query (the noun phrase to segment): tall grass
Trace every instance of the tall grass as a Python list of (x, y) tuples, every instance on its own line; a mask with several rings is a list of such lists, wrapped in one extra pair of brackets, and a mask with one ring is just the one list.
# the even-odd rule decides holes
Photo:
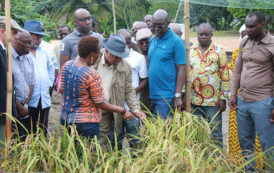
[(50, 172), (102, 172), (106, 173), (111, 172), (191, 172), (240, 172), (242, 167), (228, 157), (226, 152), (216, 146), (213, 141), (209, 138), (209, 126), (207, 122), (188, 113), (179, 114), (175, 112), (173, 120), (151, 119), (145, 120), (143, 124), (141, 143), (137, 149), (119, 151), (116, 149), (107, 152), (102, 150), (97, 139), (91, 141), (81, 138), (76, 132), (75, 127), (71, 127), (70, 135), (66, 129), (60, 130), (58, 126), (58, 135), (48, 134), (48, 138), (41, 134), (30, 134), (23, 143), (17, 139), (10, 140), (9, 145), (9, 154), (6, 162), (2, 161), (0, 165), (0, 169), (10, 172), (37, 172), (41, 171)]

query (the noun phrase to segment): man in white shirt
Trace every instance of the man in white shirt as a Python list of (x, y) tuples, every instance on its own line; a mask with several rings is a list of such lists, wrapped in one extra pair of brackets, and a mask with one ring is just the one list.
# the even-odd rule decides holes
[[(125, 38), (126, 42), (126, 43), (130, 50), (130, 54), (126, 59), (125, 57), (126, 62), (131, 66), (132, 70), (132, 85), (136, 92), (136, 94), (139, 101), (140, 99), (140, 92), (145, 88), (148, 83), (148, 71), (146, 62), (145, 57), (141, 54), (133, 50), (131, 46), (131, 37), (129, 32), (125, 29), (121, 29), (116, 33), (121, 35)], [(135, 137), (139, 135), (138, 133), (140, 125), (140, 119), (132, 119), (130, 120), (123, 120), (123, 127), (117, 139), (119, 149), (122, 149), (122, 141), (125, 136), (125, 132), (127, 134), (130, 146), (131, 147), (136, 147), (139, 142), (139, 140), (133, 137)], [(111, 132), (110, 137), (110, 138), (114, 144), (114, 140), (113, 132)], [(130, 109), (125, 101), (125, 107), (127, 110), (131, 110)]]

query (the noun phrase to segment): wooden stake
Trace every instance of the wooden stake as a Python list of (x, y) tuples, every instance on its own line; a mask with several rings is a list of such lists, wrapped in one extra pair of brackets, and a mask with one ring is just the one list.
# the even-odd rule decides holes
[(184, 5), (184, 11), (185, 29), (185, 37), (186, 53), (187, 59), (186, 76), (187, 81), (186, 84), (186, 111), (190, 112), (191, 110), (190, 89), (191, 90), (190, 72), (190, 56), (189, 58), (190, 51), (189, 34), (190, 25), (189, 16), (189, 0), (185, 0)]
[(179, 11), (180, 11), (181, 5), (183, 0), (180, 0), (180, 2), (178, 8), (176, 12), (176, 17), (175, 15), (174, 23), (176, 23)]
[(115, 9), (115, 5), (114, 0), (112, 0), (112, 4), (113, 18), (113, 23), (114, 27), (113, 25), (114, 29), (114, 33), (116, 33), (116, 18)]

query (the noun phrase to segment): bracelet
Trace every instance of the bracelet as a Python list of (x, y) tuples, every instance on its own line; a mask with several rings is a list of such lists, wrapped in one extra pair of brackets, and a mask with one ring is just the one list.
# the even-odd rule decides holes
[(124, 108), (123, 107), (123, 112), (122, 110), (121, 114), (125, 114), (127, 110)]

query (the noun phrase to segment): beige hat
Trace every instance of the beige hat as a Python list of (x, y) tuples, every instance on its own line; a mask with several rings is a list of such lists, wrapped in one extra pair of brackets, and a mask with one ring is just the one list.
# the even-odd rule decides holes
[[(19, 25), (15, 20), (12, 19), (10, 20), (11, 28), (22, 32), (23, 31), (21, 27)], [(5, 28), (5, 25), (6, 21), (4, 20), (6, 20), (5, 16), (0, 16), (0, 28)]]
[(144, 28), (139, 30), (138, 30), (136, 34), (136, 39), (137, 41), (141, 40), (145, 38), (150, 38), (152, 34), (151, 30), (148, 28)]

